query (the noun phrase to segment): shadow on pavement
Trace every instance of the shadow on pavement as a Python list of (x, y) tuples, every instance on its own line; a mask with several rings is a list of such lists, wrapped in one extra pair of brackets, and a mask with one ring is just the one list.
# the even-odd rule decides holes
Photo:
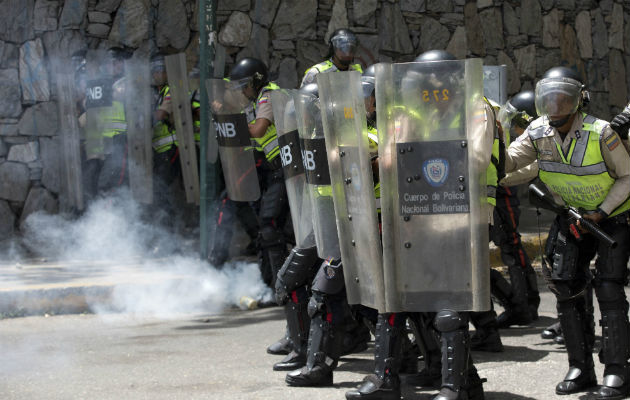
[[(243, 312), (239, 310), (229, 310), (225, 312), (243, 313), (243, 317), (231, 318), (225, 318), (220, 314), (204, 318), (200, 318), (193, 321), (194, 325), (185, 325), (174, 328), (177, 330), (205, 330), (219, 328), (237, 328), (245, 325), (256, 324), (268, 321), (285, 320), (284, 308), (280, 307), (271, 307), (273, 308), (268, 308), (261, 312), (257, 312), (253, 314), (250, 312)], [(283, 332), (278, 332), (279, 337)]]

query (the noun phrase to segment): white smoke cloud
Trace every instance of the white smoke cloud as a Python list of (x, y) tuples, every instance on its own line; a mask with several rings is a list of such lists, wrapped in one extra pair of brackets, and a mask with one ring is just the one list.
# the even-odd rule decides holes
[[(260, 301), (269, 301), (272, 297), (271, 290), (262, 282), (257, 264), (244, 262), (232, 262), (219, 269), (199, 259), (193, 240), (183, 238), (154, 223), (143, 208), (134, 201), (128, 192), (124, 191), (116, 195), (93, 202), (83, 215), (75, 219), (69, 219), (61, 215), (50, 215), (40, 212), (29, 215), (23, 226), (24, 235), (20, 243), (32, 253), (62, 266), (69, 275), (84, 275), (88, 281), (93, 279), (95, 285), (114, 286), (109, 296), (86, 296), (87, 302), (93, 312), (105, 314), (120, 312), (161, 317), (184, 313), (215, 313), (239, 304), (243, 296)], [(18, 251), (13, 250), (11, 259), (15, 264)]]

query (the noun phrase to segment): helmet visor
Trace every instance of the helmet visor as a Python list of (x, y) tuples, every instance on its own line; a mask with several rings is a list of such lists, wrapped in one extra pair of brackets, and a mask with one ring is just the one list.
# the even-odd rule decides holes
[(239, 79), (235, 80), (231, 80), (228, 85), (229, 89), (234, 90), (242, 90), (247, 87), (250, 83), (251, 81), (251, 77), (246, 77)]
[(349, 56), (353, 56), (356, 52), (358, 43), (356, 39), (346, 35), (340, 35), (331, 39), (333, 47), (336, 51), (340, 51), (344, 55)]
[(511, 127), (519, 127), (525, 130), (529, 124), (534, 118), (528, 114), (524, 111), (520, 111), (513, 106), (509, 101), (504, 106), (502, 106), (498, 114), (498, 119), (501, 124), (502, 128), (506, 131), (511, 131)]
[(582, 89), (582, 85), (578, 82), (572, 79), (566, 78), (550, 78), (539, 81), (536, 86), (535, 93), (535, 104), (538, 114), (542, 116), (553, 117), (570, 115), (576, 112), (578, 108)]

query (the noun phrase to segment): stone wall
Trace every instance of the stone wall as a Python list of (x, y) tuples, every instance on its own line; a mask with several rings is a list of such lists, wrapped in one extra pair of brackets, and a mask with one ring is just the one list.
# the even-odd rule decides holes
[[(328, 50), (326, 39), (335, 28), (349, 27), (357, 33), (361, 42), (358, 58), (365, 66), (380, 61), (409, 61), (423, 51), (443, 47), (459, 57), (482, 57), (487, 65), (504, 64), (508, 65), (510, 94), (533, 87), (537, 78), (548, 68), (558, 65), (573, 67), (583, 76), (591, 93), (590, 113), (608, 119), (628, 102), (627, 84), (630, 80), (630, 50), (630, 24), (624, 24), (630, 15), (630, 4), (619, 0), (526, 0), (520, 1), (476, 0), (218, 0), (217, 20), (219, 28), (218, 41), (226, 47), (228, 67), (241, 57), (252, 56), (263, 59), (281, 86), (296, 87), (306, 68), (324, 59)], [(55, 83), (51, 73), (50, 60), (64, 58), (82, 48), (106, 48), (116, 44), (147, 53), (158, 47), (167, 52), (186, 52), (190, 68), (198, 59), (197, 1), (193, 0), (0, 0), (0, 7), (4, 12), (0, 19), (0, 239), (11, 235), (29, 214), (40, 209), (57, 213), (60, 184), (58, 120)]]

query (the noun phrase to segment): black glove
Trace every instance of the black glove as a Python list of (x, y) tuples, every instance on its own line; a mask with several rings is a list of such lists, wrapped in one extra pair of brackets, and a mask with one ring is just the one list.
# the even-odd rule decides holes
[(621, 139), (628, 139), (628, 133), (630, 126), (630, 110), (625, 110), (613, 118), (610, 124), (611, 128), (620, 135)]

